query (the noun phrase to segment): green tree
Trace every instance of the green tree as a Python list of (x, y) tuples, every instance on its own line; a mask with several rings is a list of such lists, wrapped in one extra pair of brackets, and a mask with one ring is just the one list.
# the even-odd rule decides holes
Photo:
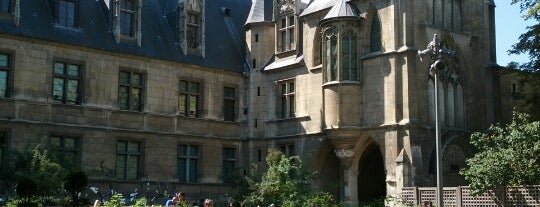
[(480, 133), (476, 132), (471, 135), (471, 144), (477, 148), (478, 152), (475, 156), (467, 160), (467, 167), (460, 172), (470, 184), (471, 190), (474, 195), (480, 194), (490, 190), (495, 190), (505, 186), (518, 185), (527, 185), (540, 184), (540, 121), (532, 122), (528, 114), (514, 112), (513, 121), (509, 124), (503, 127), (499, 125), (495, 125), (490, 128), (487, 133)]
[(540, 1), (534, 0), (512, 0), (512, 4), (519, 4), (521, 11), (526, 13), (522, 16), (526, 20), (532, 20), (537, 21), (535, 25), (527, 27), (527, 31), (519, 37), (519, 42), (514, 45), (510, 51), (509, 49), (510, 54), (529, 54), (530, 58), (529, 62), (519, 65), (521, 69), (536, 72), (540, 71), (540, 37), (539, 39), (540, 31)]
[(294, 207), (317, 206), (325, 207), (336, 206), (334, 200), (330, 194), (324, 192), (314, 193), (311, 192), (310, 184), (311, 174), (303, 169), (301, 160), (297, 156), (287, 157), (280, 151), (271, 151), (266, 158), (268, 169), (262, 176), (260, 180), (249, 179), (250, 191), (242, 203), (243, 206), (258, 206), (256, 205), (267, 206), (273, 204), (280, 207)]
[(523, 96), (525, 103), (519, 106), (520, 109), (531, 114), (534, 120), (540, 120), (540, 109), (536, 106), (540, 106), (540, 1), (534, 0), (511, 0), (513, 4), (519, 4), (521, 11), (525, 13), (522, 17), (526, 20), (532, 20), (536, 22), (534, 25), (527, 27), (527, 31), (519, 37), (518, 43), (514, 44), (509, 52), (511, 54), (528, 54), (530, 61), (525, 63), (519, 64), (515, 62), (509, 63), (508, 67), (512, 69), (518, 69), (528, 72), (519, 74), (520, 84), (522, 87), (524, 92)]
[(30, 150), (20, 154), (15, 168), (17, 177), (25, 177), (32, 180), (36, 183), (36, 196), (58, 196), (62, 192), (63, 182), (65, 171), (60, 165), (50, 160), (48, 156), (48, 150), (43, 149), (39, 144)]

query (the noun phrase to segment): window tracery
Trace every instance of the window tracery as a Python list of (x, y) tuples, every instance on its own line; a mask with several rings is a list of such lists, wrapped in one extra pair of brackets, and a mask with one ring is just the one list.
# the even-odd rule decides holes
[(325, 72), (324, 77), (324, 82), (339, 81), (344, 81), (348, 80), (353, 81), (358, 81), (358, 33), (352, 29), (348, 29), (351, 25), (341, 25), (331, 26), (323, 29), (321, 41), (323, 68)]

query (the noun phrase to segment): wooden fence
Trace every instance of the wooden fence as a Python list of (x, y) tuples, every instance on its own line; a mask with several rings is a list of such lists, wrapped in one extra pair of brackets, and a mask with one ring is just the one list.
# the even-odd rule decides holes
[[(489, 191), (481, 195), (476, 196), (472, 196), (468, 186), (460, 186), (456, 187), (447, 187), (443, 188), (443, 200), (444, 206), (459, 207), (487, 207), (510, 206), (527, 206), (540, 207), (540, 186), (532, 186), (510, 187), (505, 188), (498, 191)], [(402, 199), (407, 205), (419, 206), (426, 203), (436, 203), (436, 187), (406, 187), (402, 189)]]

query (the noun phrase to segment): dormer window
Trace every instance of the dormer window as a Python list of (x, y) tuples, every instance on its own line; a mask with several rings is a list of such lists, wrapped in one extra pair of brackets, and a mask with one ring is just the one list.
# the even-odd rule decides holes
[(201, 17), (200, 14), (192, 13), (187, 13), (187, 21), (186, 25), (187, 29), (186, 41), (188, 49), (189, 48), (195, 49), (199, 48), (200, 42), (200, 33), (201, 35), (200, 28), (200, 22)]
[(141, 8), (142, 0), (113, 0), (114, 4), (113, 25), (113, 31), (115, 38), (116, 42), (125, 41), (129, 43), (137, 43), (138, 46), (141, 46)]
[(296, 49), (295, 48), (295, 19), (294, 15), (286, 15), (282, 17), (281, 17), (278, 23), (278, 52), (284, 52), (292, 50)]
[(204, 47), (203, 37), (204, 31), (204, 0), (186, 0), (185, 2), (180, 4), (178, 11), (178, 39), (181, 45), (185, 52), (197, 54), (201, 54)]
[(13, 7), (12, 6), (12, 0), (0, 0), (0, 13), (11, 13)]
[(121, 35), (128, 36), (132, 37), (135, 36), (135, 30), (136, 10), (136, 4), (135, 0), (121, 0), (120, 7), (120, 29)]
[(58, 26), (73, 28), (75, 28), (77, 25), (78, 0), (59, 0), (57, 4), (56, 15), (56, 22)]

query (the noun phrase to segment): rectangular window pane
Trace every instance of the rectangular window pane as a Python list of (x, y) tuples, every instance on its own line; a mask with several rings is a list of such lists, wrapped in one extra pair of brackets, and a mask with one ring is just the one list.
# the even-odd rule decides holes
[(116, 164), (116, 175), (117, 179), (119, 179), (123, 180), (127, 177), (125, 177), (126, 169), (126, 165), (125, 167), (126, 161), (126, 156), (124, 155), (117, 155)]
[(60, 78), (54, 78), (53, 85), (53, 99), (56, 100), (62, 101), (64, 97), (64, 79)]
[(191, 97), (190, 95), (189, 102), (190, 100), (189, 107), (189, 111), (190, 111), (189, 115), (192, 116), (196, 116), (197, 114), (198, 96), (192, 95)]
[(66, 24), (67, 22), (66, 26), (70, 27), (74, 27), (75, 25), (75, 3), (73, 2), (68, 2), (67, 5), (67, 12), (66, 17), (67, 15)]
[(67, 93), (67, 102), (72, 103), (77, 103), (78, 97), (79, 85), (79, 81), (77, 80), (68, 80)]
[(64, 149), (75, 149), (76, 147), (76, 139), (74, 138), (65, 138), (64, 141)]
[(61, 138), (59, 137), (50, 137), (49, 144), (54, 148), (60, 148), (61, 146)]
[(291, 117), (295, 117), (295, 100), (294, 96), (290, 96), (288, 97), (289, 101), (289, 115), (287, 116)]
[(63, 163), (62, 163), (64, 167), (68, 168), (72, 168), (76, 166), (77, 166), (77, 153), (75, 152), (65, 152), (64, 154)]
[(129, 152), (133, 153), (134, 152), (139, 153), (140, 151), (140, 143), (136, 142), (130, 142), (128, 148), (129, 146), (128, 151)]
[(129, 155), (128, 171), (128, 175), (127, 173), (128, 178), (126, 179), (130, 180), (134, 180), (138, 179), (139, 160), (139, 156), (137, 156), (131, 155), (130, 157)]
[(0, 97), (7, 97), (8, 87), (8, 72), (6, 71), (0, 70)]
[(121, 34), (124, 35), (129, 36), (133, 36), (133, 14), (125, 12), (122, 12), (120, 17), (121, 25), (120, 23)]
[(120, 84), (122, 84), (129, 85), (130, 83), (130, 73), (126, 72), (120, 72), (119, 75), (119, 80)]
[(9, 67), (9, 56), (5, 54), (0, 54), (0, 67)]
[(65, 64), (63, 63), (55, 62), (53, 68), (54, 66), (54, 74), (60, 75), (64, 75), (65, 73)]
[(187, 95), (183, 94), (180, 94), (179, 97), (179, 113), (182, 115), (186, 115), (187, 113)]
[(133, 85), (138, 86), (142, 86), (143, 84), (143, 83), (142, 79), (141, 74), (134, 73), (133, 76)]
[(196, 146), (190, 146), (189, 151), (190, 151), (189, 155), (192, 156), (198, 156), (198, 147)]
[(182, 182), (187, 182), (187, 159), (185, 158), (179, 158), (178, 161), (178, 173), (179, 181)]
[(127, 142), (122, 141), (118, 141), (120, 142), (117, 142), (117, 152), (127, 152)]
[(197, 182), (198, 166), (198, 164), (197, 159), (190, 159), (189, 162), (189, 182)]
[(180, 145), (179, 148), (179, 153), (178, 151), (179, 156), (187, 156), (187, 146), (185, 145)]
[(69, 64), (68, 67), (68, 74), (69, 76), (73, 76), (78, 77), (79, 75), (79, 67), (80, 66), (76, 65)]
[(132, 88), (132, 110), (141, 110), (141, 101), (140, 103), (142, 93), (140, 89), (138, 88)]
[(191, 92), (194, 93), (199, 93), (199, 83), (193, 82), (191, 82)]
[(122, 110), (128, 110), (129, 108), (128, 104), (129, 88), (124, 86), (121, 86), (119, 89), (119, 108)]
[(188, 82), (186, 81), (180, 81), (179, 85), (180, 91), (187, 92), (188, 90)]

